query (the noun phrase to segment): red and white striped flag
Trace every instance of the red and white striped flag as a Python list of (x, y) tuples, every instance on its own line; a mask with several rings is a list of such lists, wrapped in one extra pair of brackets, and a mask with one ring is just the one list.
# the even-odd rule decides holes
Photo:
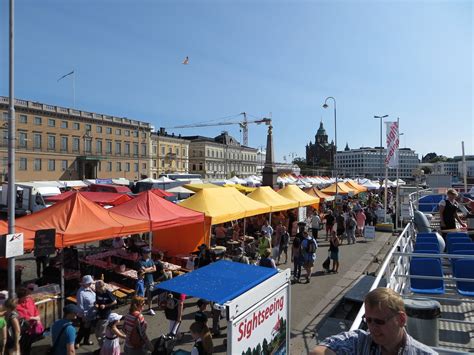
[(386, 122), (386, 134), (387, 152), (385, 160), (385, 163), (388, 168), (397, 168), (399, 163), (398, 152), (399, 145), (399, 141), (398, 122)]

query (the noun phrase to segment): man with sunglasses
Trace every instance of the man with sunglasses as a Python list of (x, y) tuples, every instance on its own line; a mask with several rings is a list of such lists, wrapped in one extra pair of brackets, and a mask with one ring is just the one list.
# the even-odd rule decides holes
[(354, 354), (383, 355), (419, 355), (438, 354), (433, 350), (412, 338), (405, 330), (405, 326), (407, 322), (407, 316), (405, 312), (404, 303), (400, 295), (388, 288), (377, 288), (368, 293), (364, 301), (365, 309), (365, 314), (364, 319), (368, 327), (368, 331), (358, 330), (346, 332), (327, 338), (317, 346), (309, 353), (313, 355)]

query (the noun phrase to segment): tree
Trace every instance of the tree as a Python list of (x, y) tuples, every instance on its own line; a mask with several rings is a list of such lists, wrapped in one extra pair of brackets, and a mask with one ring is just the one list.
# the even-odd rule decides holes
[(426, 167), (422, 167), (421, 170), (423, 170), (423, 171), (425, 175), (427, 174), (431, 174), (432, 172), (432, 171), (431, 167), (425, 166)]
[(268, 354), (270, 353), (269, 350), (268, 342), (266, 338), (263, 341), (262, 346), (262, 350), (264, 354)]
[(434, 152), (432, 152), (427, 154), (423, 157), (422, 158), (422, 162), (424, 163), (431, 162), (431, 160), (437, 157), (437, 154)]

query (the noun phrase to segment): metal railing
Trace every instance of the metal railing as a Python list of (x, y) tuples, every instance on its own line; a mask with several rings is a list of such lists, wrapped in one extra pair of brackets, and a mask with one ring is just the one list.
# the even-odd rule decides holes
[[(442, 277), (410, 275), (410, 261), (412, 257), (423, 258), (437, 258), (441, 260), (445, 259), (449, 260), (456, 259), (469, 259), (474, 260), (474, 255), (440, 254), (413, 253), (413, 249), (415, 244), (415, 228), (413, 219), (406, 226), (401, 234), (397, 239), (385, 259), (377, 274), (376, 278), (371, 287), (370, 291), (380, 286), (382, 278), (386, 279), (386, 287), (390, 288), (407, 298), (414, 297), (410, 295), (410, 278), (433, 280), (442, 280), (449, 285), (458, 282), (474, 282), (474, 279), (454, 277), (448, 273)], [(470, 303), (474, 303), (473, 299), (470, 301), (455, 293), (451, 295), (447, 294), (439, 296), (429, 295), (430, 299), (449, 301), (455, 300)], [(350, 330), (354, 330), (360, 328), (365, 310), (363, 303), (352, 325)], [(410, 215), (413, 216), (413, 210), (417, 199), (422, 195), (430, 192), (427, 190), (417, 192), (410, 194)], [(459, 323), (456, 319), (441, 319), (447, 322)], [(474, 325), (474, 322), (468, 321), (463, 321), (464, 324)], [(446, 268), (446, 262), (443, 267)]]

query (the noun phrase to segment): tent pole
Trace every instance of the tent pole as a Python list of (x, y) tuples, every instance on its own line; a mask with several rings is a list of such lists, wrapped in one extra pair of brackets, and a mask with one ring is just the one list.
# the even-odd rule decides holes
[(270, 211), (269, 216), (269, 225), (271, 226), (272, 213)]
[(246, 219), (244, 216), (243, 223), (243, 234), (245, 237), (246, 233)]
[(388, 222), (387, 221), (387, 209), (388, 205), (387, 201), (388, 195), (388, 168), (386, 164), (385, 171), (385, 179), (384, 202), (384, 223)]
[(64, 265), (64, 237), (62, 234), (62, 248), (61, 252), (60, 269), (60, 308), (59, 313), (61, 319), (63, 316), (63, 310), (64, 306), (65, 294)]

